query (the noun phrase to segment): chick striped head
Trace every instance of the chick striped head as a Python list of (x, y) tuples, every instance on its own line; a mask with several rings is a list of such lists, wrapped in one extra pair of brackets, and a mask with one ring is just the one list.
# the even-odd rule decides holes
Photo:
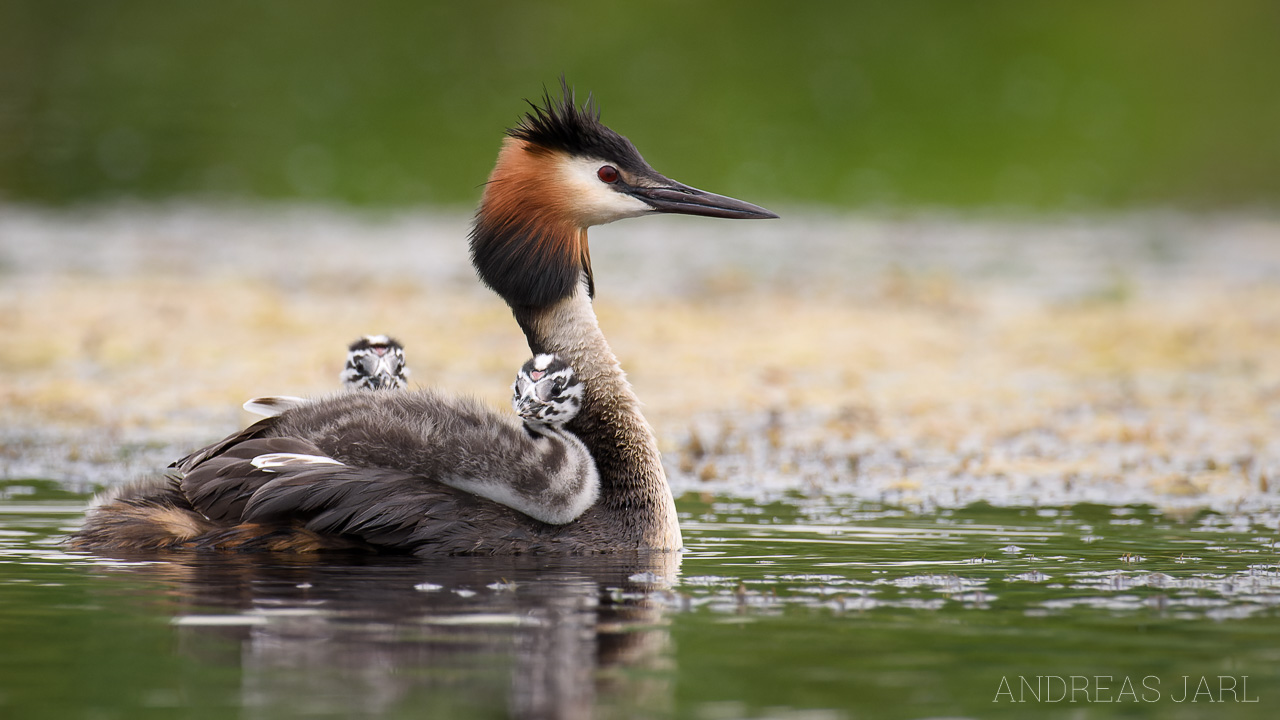
[(526, 362), (517, 375), (512, 387), (513, 392), (512, 405), (514, 410), (525, 422), (556, 427), (562, 426), (574, 418), (581, 409), (584, 393), (584, 387), (571, 366), (554, 355), (540, 354)]
[(409, 371), (406, 366), (403, 347), (396, 340), (384, 335), (370, 335), (359, 338), (349, 346), (346, 365), (341, 375), (341, 379), (345, 388), (356, 390), (402, 389), (406, 387)]

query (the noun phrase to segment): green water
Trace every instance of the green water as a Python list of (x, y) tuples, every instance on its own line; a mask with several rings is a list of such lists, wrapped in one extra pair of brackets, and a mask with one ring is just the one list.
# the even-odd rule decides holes
[(445, 559), (185, 555), (112, 558), (65, 552), (58, 541), (78, 521), (81, 501), (52, 498), (46, 485), (0, 503), (0, 715), (6, 718), (337, 717), (665, 717), (694, 718), (835, 717), (1271, 717), (1280, 694), (1280, 584), (1275, 514), (1166, 516), (1148, 507), (998, 508), (980, 505), (924, 517), (854, 500), (785, 497), (770, 503), (687, 497), (680, 502), (688, 548), (677, 568), (663, 556), (586, 559)]

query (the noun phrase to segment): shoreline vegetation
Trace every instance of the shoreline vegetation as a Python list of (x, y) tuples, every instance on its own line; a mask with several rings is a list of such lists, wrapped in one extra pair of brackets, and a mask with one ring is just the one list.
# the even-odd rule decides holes
[[(931, 216), (872, 217), (784, 210), (781, 223), (740, 228), (663, 218), (592, 231), (599, 317), (658, 434), (675, 490), (768, 498), (787, 492), (844, 494), (920, 509), (985, 501), (995, 504), (1148, 503), (1171, 509), (1271, 510), (1280, 505), (1280, 221), (1257, 216), (1186, 216), (1158, 213), (1029, 220)], [(446, 386), (504, 408), (510, 378), (528, 352), (506, 307), (476, 281), (466, 260), (466, 213), (351, 213), (304, 206), (220, 207), (175, 204), (102, 206), (67, 212), (13, 205), (0, 210), (0, 479), (52, 479), (81, 490), (159, 469), (182, 451), (243, 426), (242, 401), (257, 395), (333, 393), (347, 341), (366, 333), (390, 333), (405, 344), (414, 384)]]

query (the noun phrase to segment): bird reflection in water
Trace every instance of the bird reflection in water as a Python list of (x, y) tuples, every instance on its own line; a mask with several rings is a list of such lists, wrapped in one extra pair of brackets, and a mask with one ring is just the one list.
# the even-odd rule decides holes
[[(663, 617), (679, 565), (679, 554), (658, 552), (597, 557), (409, 558), (278, 555), (174, 554), (127, 567), (130, 579), (150, 578), (172, 613), (178, 653), (205, 666), (240, 668), (239, 704), (248, 718), (317, 713), (343, 717), (380, 716), (416, 709), (458, 716), (494, 715), (522, 718), (575, 718), (670, 714), (674, 691), (670, 638)], [(227, 703), (203, 672), (183, 682), (184, 704), (198, 698), (219, 706)]]

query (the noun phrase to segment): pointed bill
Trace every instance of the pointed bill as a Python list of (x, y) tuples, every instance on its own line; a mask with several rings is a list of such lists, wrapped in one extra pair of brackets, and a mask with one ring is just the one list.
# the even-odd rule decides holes
[(663, 178), (666, 182), (653, 186), (633, 186), (626, 189), (626, 193), (646, 203), (659, 212), (733, 219), (768, 219), (780, 216), (764, 208), (741, 200), (704, 191)]

